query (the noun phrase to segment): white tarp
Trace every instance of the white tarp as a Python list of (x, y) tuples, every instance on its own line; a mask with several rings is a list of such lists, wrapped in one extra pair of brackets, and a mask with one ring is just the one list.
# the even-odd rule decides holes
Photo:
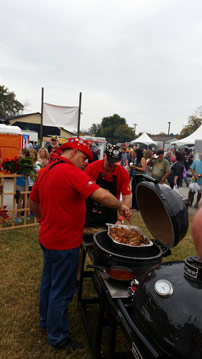
[(79, 107), (74, 107), (58, 106), (50, 104), (44, 103), (43, 104), (43, 124), (44, 126), (48, 126), (61, 127), (71, 132), (77, 130), (78, 124), (78, 119)]
[(150, 138), (147, 134), (146, 132), (142, 132), (144, 133), (136, 139), (130, 142), (131, 144), (138, 143), (142, 143), (147, 145), (154, 144), (152, 145), (157, 145), (157, 143)]
[(182, 139), (177, 141), (171, 142), (171, 144), (176, 144), (177, 146), (190, 145), (194, 145), (196, 140), (202, 140), (202, 124), (197, 130), (190, 135), (185, 138)]
[(21, 131), (20, 127), (16, 126), (9, 126), (4, 124), (0, 124), (0, 134), (21, 134)]

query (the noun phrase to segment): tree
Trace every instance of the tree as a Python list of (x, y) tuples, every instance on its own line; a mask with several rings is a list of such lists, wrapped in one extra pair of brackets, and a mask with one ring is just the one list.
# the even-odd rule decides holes
[(112, 115), (114, 116), (105, 117), (103, 118), (99, 129), (96, 133), (96, 136), (103, 137), (105, 137), (107, 141), (111, 143), (126, 142), (133, 140), (135, 135), (133, 128), (129, 127), (126, 123), (126, 119), (121, 117), (117, 114)]
[(130, 128), (126, 123), (124, 126), (124, 124), (117, 127), (114, 133), (114, 138), (116, 143), (130, 142), (130, 141), (134, 140), (135, 135), (134, 130), (131, 126)]
[(202, 123), (202, 118), (201, 118), (193, 115), (189, 117), (189, 119), (188, 124), (182, 129), (179, 135), (180, 140), (181, 139), (186, 137), (190, 135), (197, 130), (197, 129)]
[(91, 124), (93, 125), (89, 128), (88, 133), (88, 134), (92, 136), (96, 136), (97, 132), (100, 130), (101, 126), (100, 124)]
[(20, 103), (20, 102), (16, 100), (16, 96), (14, 92), (9, 92), (8, 88), (7, 88), (3, 85), (4, 86), (0, 86), (0, 119), (3, 119), (10, 116), (15, 116), (21, 114), (24, 109), (24, 105)]

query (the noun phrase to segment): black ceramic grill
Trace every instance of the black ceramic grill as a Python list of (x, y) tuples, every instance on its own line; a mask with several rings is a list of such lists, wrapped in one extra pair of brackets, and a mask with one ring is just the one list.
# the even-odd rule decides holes
[[(123, 315), (126, 330), (131, 336), (131, 340), (135, 342), (140, 355), (134, 357), (141, 358), (166, 358), (181, 359), (183, 358), (198, 359), (202, 358), (202, 315), (201, 311), (202, 293), (202, 281), (188, 277), (184, 273), (186, 265), (185, 262), (167, 262), (167, 263), (157, 266), (148, 272), (137, 288), (129, 305), (125, 305), (122, 300), (118, 300), (118, 305), (121, 312), (120, 317)], [(198, 265), (201, 269), (202, 263), (199, 258), (195, 262), (195, 271)]]
[[(122, 265), (131, 268), (135, 274), (135, 278), (139, 281), (139, 285), (131, 286), (130, 290), (125, 285), (106, 280), (99, 274), (97, 277), (100, 284), (104, 289), (104, 297), (110, 308), (109, 313), (115, 311), (114, 319), (124, 327), (124, 331), (130, 339), (131, 345), (131, 358), (144, 359), (154, 358), (163, 359), (202, 359), (202, 316), (201, 312), (202, 294), (202, 263), (198, 256), (188, 257), (183, 261), (169, 262), (162, 264), (162, 258), (169, 253), (169, 249), (177, 245), (184, 237), (188, 228), (188, 213), (184, 199), (168, 187), (154, 182), (144, 181), (138, 184), (136, 193), (141, 215), (151, 234), (152, 246), (136, 248), (132, 251), (128, 250), (121, 251), (113, 246), (106, 229), (93, 235), (93, 242), (91, 250), (91, 259), (95, 264), (107, 267), (115, 265)], [(115, 358), (112, 353), (109, 358)], [(113, 333), (111, 340), (113, 344)]]

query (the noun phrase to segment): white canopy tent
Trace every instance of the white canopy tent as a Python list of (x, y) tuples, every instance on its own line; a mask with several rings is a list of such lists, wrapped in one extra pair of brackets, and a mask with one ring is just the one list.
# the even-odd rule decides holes
[(132, 144), (138, 143), (142, 143), (148, 145), (155, 145), (156, 147), (157, 143), (150, 138), (147, 134), (146, 132), (142, 132), (144, 133), (136, 139), (130, 142)]
[(190, 145), (194, 145), (196, 140), (202, 140), (202, 124), (197, 130), (190, 135), (185, 138), (182, 139), (177, 141), (172, 142), (171, 144), (176, 144), (177, 146)]

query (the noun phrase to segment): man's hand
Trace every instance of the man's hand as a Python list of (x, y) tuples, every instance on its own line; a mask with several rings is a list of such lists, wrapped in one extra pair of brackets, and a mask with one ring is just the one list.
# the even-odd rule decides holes
[(119, 212), (121, 216), (123, 216), (126, 220), (130, 220), (131, 216), (131, 213), (129, 207), (128, 207), (122, 203), (120, 209), (119, 207)]
[(202, 229), (202, 207), (200, 207), (198, 211), (196, 213), (193, 218), (192, 225), (192, 232), (193, 240), (197, 251), (202, 261), (202, 235), (201, 237)]

